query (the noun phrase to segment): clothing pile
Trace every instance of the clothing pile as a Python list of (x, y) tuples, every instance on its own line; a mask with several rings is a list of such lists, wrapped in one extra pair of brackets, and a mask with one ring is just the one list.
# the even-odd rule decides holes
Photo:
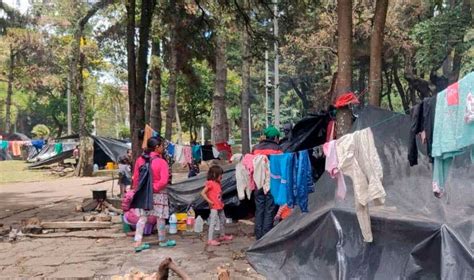
[(474, 162), (474, 78), (474, 72), (469, 74), (440, 93), (437, 96), (425, 99), (422, 103), (415, 106), (412, 110), (412, 127), (410, 135), (410, 141), (408, 157), (411, 166), (418, 164), (418, 152), (416, 139), (417, 135), (421, 138), (421, 143), (426, 144), (427, 152), (431, 163), (433, 163), (433, 181), (432, 186), (434, 195), (438, 198), (442, 196), (445, 191), (445, 186), (449, 171), (455, 157), (467, 152), (471, 152), (471, 162)]

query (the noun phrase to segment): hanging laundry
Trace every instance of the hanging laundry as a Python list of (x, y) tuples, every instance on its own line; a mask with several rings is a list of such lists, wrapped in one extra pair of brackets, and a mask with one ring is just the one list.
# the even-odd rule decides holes
[(252, 191), (256, 189), (256, 185), (254, 179), (254, 165), (253, 161), (255, 157), (255, 155), (251, 154), (247, 154), (243, 157), (242, 162), (242, 164), (246, 169), (248, 171), (250, 180), (249, 181), (249, 187)]
[[(223, 153), (226, 160), (227, 158), (229, 161), (232, 156), (232, 149), (230, 145), (226, 142), (222, 142), (224, 143), (216, 143), (216, 147), (219, 152), (219, 153)], [(218, 155), (217, 157), (219, 157)]]
[(215, 147), (212, 147), (213, 160), (214, 159), (218, 159), (220, 158), (220, 154), (219, 150)]
[(11, 141), (11, 149), (13, 156), (17, 157), (20, 156), (21, 156), (21, 148), (22, 142), (20, 141)]
[(7, 150), (9, 146), (9, 142), (4, 140), (0, 140), (0, 149), (5, 150)]
[(202, 159), (203, 161), (207, 161), (215, 159), (215, 158), (213, 150), (213, 146), (211, 145), (202, 145), (201, 147), (202, 155)]
[(302, 212), (308, 212), (308, 195), (314, 191), (312, 176), (312, 169), (307, 149), (302, 151), (298, 152), (298, 158), (296, 164), (296, 181), (293, 185), (293, 194), (295, 203), (294, 204), (299, 206)]
[(191, 146), (184, 146), (183, 148), (184, 160), (183, 164), (186, 165), (192, 163), (193, 158), (192, 155), (192, 151)]
[(263, 187), (264, 194), (267, 194), (270, 190), (270, 163), (268, 157), (263, 155), (258, 155), (253, 158), (254, 173), (253, 174), (253, 180), (257, 189), (262, 189)]
[(325, 143), (323, 147), (325, 156), (326, 156), (325, 169), (334, 180), (334, 177), (337, 181), (336, 198), (340, 200), (344, 200), (345, 198), (347, 188), (345, 182), (343, 174), (338, 168), (339, 164), (336, 148), (336, 141), (335, 140)]
[(146, 149), (147, 147), (147, 143), (148, 139), (152, 137), (154, 132), (154, 130), (147, 124), (146, 126), (145, 124), (143, 139), (142, 145), (142, 149)]
[(371, 228), (368, 203), (373, 200), (376, 205), (384, 205), (386, 193), (382, 184), (383, 174), (382, 166), (375, 146), (372, 132), (370, 127), (350, 134), (345, 135), (336, 141), (336, 150), (338, 161), (338, 169), (345, 174), (351, 177), (353, 183), (356, 213), (364, 240), (366, 242), (372, 242), (373, 238)]
[(202, 156), (202, 152), (201, 145), (193, 145), (192, 148), (192, 158), (197, 162), (201, 162)]
[(466, 109), (468, 105), (468, 97), (474, 88), (474, 71), (456, 83), (451, 85), (446, 89), (438, 94), (437, 99), (435, 120), (434, 125), (432, 154), (434, 158), (433, 177), (433, 191), (436, 197), (440, 197), (445, 192), (445, 185), (449, 171), (451, 165), (455, 156), (461, 155), (471, 149), (471, 159), (474, 155), (474, 150), (471, 145), (474, 145), (474, 123), (466, 123), (465, 119)]
[(420, 134), (421, 142), (422, 144), (426, 144), (427, 148), (427, 153), (431, 162), (433, 162), (433, 158), (431, 156), (432, 152), (432, 148), (433, 132), (436, 102), (436, 97), (432, 97), (428, 98), (425, 98), (422, 103), (415, 105), (411, 110), (410, 114), (412, 123), (410, 132), (409, 136), (408, 155), (408, 159), (411, 167), (418, 164), (418, 150), (416, 138)]
[(174, 158), (175, 152), (175, 146), (172, 142), (166, 141), (165, 144), (166, 147), (165, 148), (166, 153), (171, 157)]
[(474, 122), (474, 96), (471, 91), (467, 97), (466, 106), (466, 110), (464, 118), (466, 124), (470, 124)]
[(336, 121), (332, 119), (331, 119), (328, 124), (326, 134), (326, 142), (328, 142), (336, 138), (336, 130), (335, 132)]
[(60, 154), (61, 152), (62, 154), (63, 148), (63, 147), (62, 143), (55, 143), (55, 146), (54, 147), (56, 155)]
[(294, 153), (283, 153), (285, 154), (271, 155), (270, 158), (270, 191), (277, 205), (283, 205), (288, 204), (291, 208), (294, 204), (289, 193), (292, 188), (294, 181), (295, 168), (294, 157)]
[(175, 162), (181, 164), (185, 163), (185, 157), (183, 149), (184, 149), (184, 146), (179, 144), (175, 144)]
[(242, 163), (243, 155), (239, 153), (240, 154), (234, 154), (231, 159), (232, 162), (236, 161), (237, 163), (235, 167), (236, 180), (236, 184), (237, 192), (239, 200), (244, 200), (246, 196), (249, 201), (251, 197), (250, 182), (250, 175), (246, 168), (244, 167)]
[(32, 140), (31, 143), (31, 145), (37, 149), (38, 151), (41, 150), (45, 143), (44, 140)]

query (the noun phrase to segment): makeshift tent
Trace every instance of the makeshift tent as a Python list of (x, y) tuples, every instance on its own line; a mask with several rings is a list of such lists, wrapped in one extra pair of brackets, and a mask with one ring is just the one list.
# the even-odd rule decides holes
[(27, 136), (25, 134), (19, 133), (13, 133), (11, 134), (5, 138), (4, 139), (4, 140), (11, 141), (31, 141), (31, 139)]
[(364, 243), (355, 213), (352, 183), (346, 176), (348, 191), (345, 201), (334, 201), (336, 182), (325, 173), (315, 186), (315, 192), (310, 195), (309, 213), (301, 213), (298, 209), (287, 219), (280, 223), (247, 251), (247, 258), (254, 268), (269, 279), (473, 279), (473, 249), (472, 251), (474, 209), (473, 204), (473, 194), (474, 170), (467, 157), (455, 158), (455, 167), (451, 169), (446, 196), (440, 199), (433, 196), (431, 185), (432, 173), (428, 158), (423, 156), (416, 167), (410, 168), (407, 159), (407, 148), (410, 125), (410, 117), (371, 107), (362, 110), (352, 129), (358, 130), (371, 126), (374, 136), (375, 144), (383, 166), (384, 175), (383, 184), (387, 194), (385, 206), (374, 207), (370, 205), (370, 213), (374, 242)]
[[(59, 162), (72, 157), (73, 151), (78, 144), (79, 146), (79, 137), (74, 135), (56, 139), (57, 143), (62, 143), (63, 150), (59, 155), (55, 151), (55, 144), (49, 144), (44, 146), (40, 153), (31, 159), (29, 159), (29, 162), (35, 162), (28, 167), (34, 168)], [(91, 136), (94, 142), (94, 164), (96, 164), (100, 167), (104, 167), (107, 162), (117, 162), (120, 155), (125, 155), (130, 146), (126, 143), (122, 141), (105, 137)]]

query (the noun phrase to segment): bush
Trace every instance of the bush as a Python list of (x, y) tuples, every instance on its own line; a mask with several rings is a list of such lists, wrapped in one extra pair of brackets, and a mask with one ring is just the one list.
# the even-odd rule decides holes
[(122, 139), (129, 139), (131, 135), (130, 130), (131, 129), (127, 126), (121, 125), (123, 126), (120, 126), (118, 130), (119, 130), (119, 137)]
[(34, 126), (32, 130), (32, 135), (33, 133), (36, 137), (43, 138), (47, 138), (50, 134), (50, 130), (46, 125), (42, 124), (37, 124), (39, 125)]

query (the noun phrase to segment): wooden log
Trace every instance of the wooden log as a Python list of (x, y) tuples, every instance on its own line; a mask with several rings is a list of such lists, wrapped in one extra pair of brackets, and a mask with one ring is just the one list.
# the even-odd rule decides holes
[(114, 234), (110, 235), (104, 234), (100, 234), (96, 235), (92, 234), (85, 235), (73, 233), (52, 233), (48, 234), (25, 234), (24, 236), (32, 238), (46, 238), (44, 239), (53, 238), (75, 238), (96, 239), (118, 239), (123, 238), (123, 234)]
[(119, 214), (123, 214), (123, 210), (116, 208), (110, 203), (109, 203), (106, 201), (103, 202), (103, 203), (109, 210)]
[(230, 280), (230, 271), (227, 269), (220, 267), (217, 268), (218, 274), (218, 280)]
[(158, 271), (157, 279), (162, 280), (167, 280), (169, 275), (169, 269), (170, 269), (175, 273), (182, 279), (185, 280), (189, 280), (191, 279), (184, 270), (183, 270), (174, 263), (171, 258), (166, 258), (160, 265)]
[(44, 229), (95, 229), (110, 228), (112, 224), (111, 222), (95, 222), (73, 221), (64, 221), (62, 222), (45, 222), (41, 223), (41, 227)]

